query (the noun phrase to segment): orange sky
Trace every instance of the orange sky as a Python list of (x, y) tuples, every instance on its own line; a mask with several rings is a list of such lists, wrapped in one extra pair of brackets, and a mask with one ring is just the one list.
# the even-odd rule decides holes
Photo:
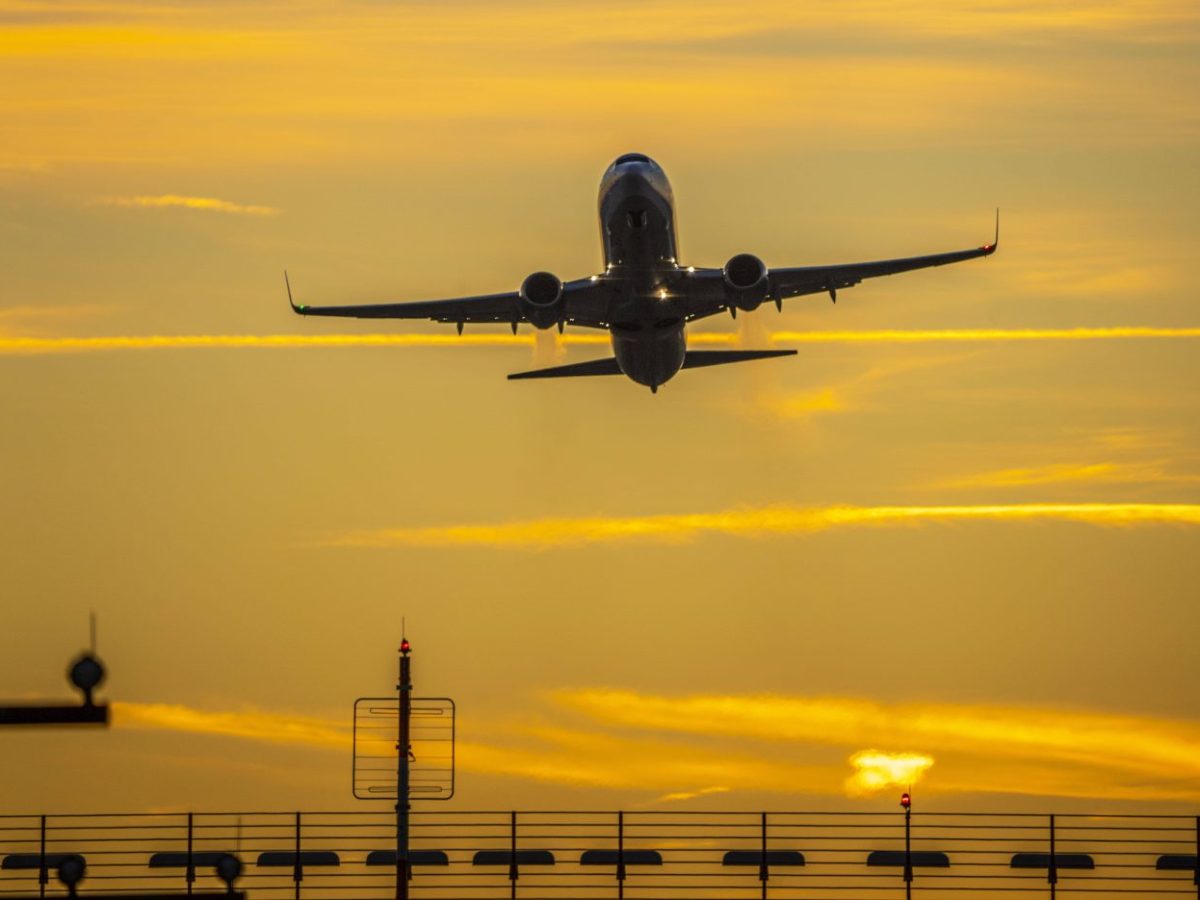
[[(460, 713), (459, 807), (638, 805), (873, 808), (914, 778), (938, 808), (1193, 807), (1200, 794), (1196, 588), (1200, 531), (1200, 324), (1194, 286), (1200, 129), (1200, 13), (1192, 0), (685, 2), (220, 3), (0, 0), (0, 569), (5, 577), (0, 684), (10, 698), (64, 695), (61, 673), (96, 609), (116, 717), (107, 734), (3, 734), (3, 762), (29, 775), (5, 788), (5, 811), (349, 806), (347, 742), (353, 698), (389, 690), (402, 615), (417, 649), (418, 693), (454, 696)], [(698, 326), (696, 344), (798, 347), (796, 358), (684, 373), (655, 396), (620, 378), (508, 384), (507, 372), (607, 353), (597, 334), (512, 335), (505, 329), (295, 319), (286, 306), (281, 270), (308, 304), (410, 299), (511, 289), (535, 269), (578, 278), (599, 266), (595, 187), (608, 161), (629, 149), (653, 154), (675, 185), (683, 264), (716, 265), (745, 250), (776, 266), (853, 261), (975, 246), (990, 238), (992, 209), (1004, 210), (1000, 252), (985, 261), (873, 281), (838, 294)], [(61, 787), (83, 754), (90, 773), (70, 796)]]

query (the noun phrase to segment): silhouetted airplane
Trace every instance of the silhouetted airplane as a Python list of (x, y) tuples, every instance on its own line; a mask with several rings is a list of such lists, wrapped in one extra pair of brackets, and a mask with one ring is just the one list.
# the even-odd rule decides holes
[(746, 253), (735, 255), (721, 268), (682, 267), (678, 264), (672, 189), (661, 167), (644, 154), (628, 153), (617, 158), (603, 175), (599, 193), (599, 211), (605, 272), (565, 283), (548, 271), (529, 274), (517, 291), (463, 298), (369, 305), (318, 307), (295, 304), (287, 284), (292, 310), (304, 315), (435, 320), (456, 323), (460, 334), (465, 323), (510, 323), (515, 334), (519, 322), (528, 322), (540, 330), (567, 324), (609, 330), (615, 357), (511, 374), (508, 379), (541, 378), (623, 374), (654, 391), (682, 369), (796, 354), (796, 350), (686, 350), (686, 323), (728, 310), (735, 318), (738, 310), (752, 311), (769, 298), (781, 310), (785, 298), (826, 292), (835, 303), (838, 291), (868, 278), (957, 262), (992, 254), (998, 245), (998, 212), (994, 242), (978, 248), (915, 257), (850, 264), (769, 269), (759, 257)]

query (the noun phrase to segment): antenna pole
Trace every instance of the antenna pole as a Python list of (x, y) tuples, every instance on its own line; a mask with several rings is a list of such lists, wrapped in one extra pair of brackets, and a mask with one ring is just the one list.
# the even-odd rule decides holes
[(409, 856), (410, 767), (409, 762), (411, 748), (410, 727), (412, 686), (410, 653), (412, 648), (403, 634), (400, 649), (398, 696), (397, 786), (396, 815), (397, 845), (396, 850), (396, 900), (408, 900), (410, 871)]

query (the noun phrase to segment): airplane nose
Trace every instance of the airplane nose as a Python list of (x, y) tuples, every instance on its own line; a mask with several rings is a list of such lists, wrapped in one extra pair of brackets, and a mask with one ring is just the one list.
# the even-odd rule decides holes
[(638, 153), (626, 153), (616, 159), (614, 163), (615, 167), (638, 165), (647, 165), (651, 167), (655, 167), (653, 160), (644, 154)]

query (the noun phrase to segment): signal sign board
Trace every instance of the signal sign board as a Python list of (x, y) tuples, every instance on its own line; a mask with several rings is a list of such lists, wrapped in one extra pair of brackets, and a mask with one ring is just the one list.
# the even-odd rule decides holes
[[(359, 698), (354, 705), (353, 754), (353, 793), (356, 798), (370, 800), (397, 800), (398, 775), (399, 699), (392, 697)], [(412, 698), (410, 726), (409, 800), (449, 800), (454, 792), (455, 704), (448, 698)]]

